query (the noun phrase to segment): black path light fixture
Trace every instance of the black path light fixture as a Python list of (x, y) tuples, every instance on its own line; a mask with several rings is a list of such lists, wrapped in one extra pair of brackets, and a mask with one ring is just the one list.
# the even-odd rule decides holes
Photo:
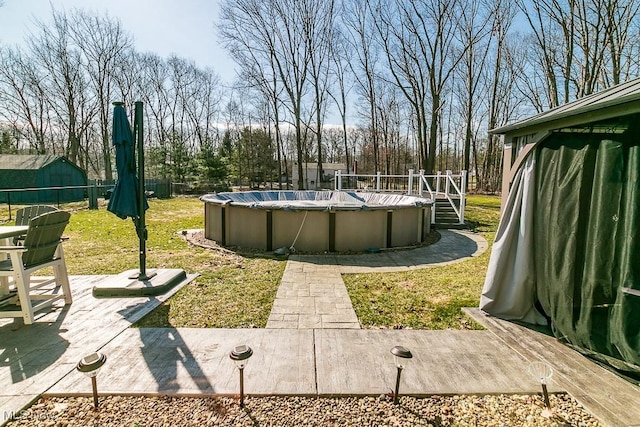
[(239, 345), (234, 348), (230, 354), (230, 357), (234, 362), (236, 366), (239, 370), (240, 382), (240, 407), (244, 407), (244, 383), (243, 372), (248, 362), (248, 359), (252, 356), (253, 352), (249, 346), (245, 345)]
[(94, 409), (98, 409), (98, 405), (97, 384), (96, 377), (99, 371), (106, 361), (106, 357), (104, 354), (97, 352), (88, 355), (84, 357), (78, 362), (77, 366), (77, 370), (83, 373), (87, 376), (91, 378), (94, 404)]
[(391, 349), (391, 352), (394, 356), (395, 364), (397, 369), (397, 373), (393, 403), (398, 405), (399, 401), (399, 387), (402, 370), (404, 369), (405, 365), (413, 356), (410, 350), (402, 346), (396, 346)]
[(539, 381), (542, 387), (543, 396), (546, 409), (541, 413), (544, 417), (548, 418), (552, 416), (552, 412), (547, 388), (547, 383), (551, 378), (553, 374), (553, 370), (550, 365), (542, 361), (535, 361), (530, 363), (528, 371), (531, 376), (536, 380)]

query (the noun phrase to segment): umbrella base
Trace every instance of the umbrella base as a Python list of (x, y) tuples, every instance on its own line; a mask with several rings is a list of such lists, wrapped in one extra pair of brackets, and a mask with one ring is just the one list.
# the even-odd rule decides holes
[(157, 272), (154, 270), (149, 270), (144, 273), (143, 275), (140, 271), (137, 271), (133, 274), (128, 277), (130, 279), (136, 279), (140, 281), (145, 281), (149, 280), (157, 275)]
[(93, 291), (93, 297), (125, 297), (156, 296), (165, 293), (174, 287), (187, 279), (185, 271), (180, 269), (148, 269), (145, 278), (140, 278), (140, 274), (139, 270), (129, 270), (112, 277), (94, 286)]

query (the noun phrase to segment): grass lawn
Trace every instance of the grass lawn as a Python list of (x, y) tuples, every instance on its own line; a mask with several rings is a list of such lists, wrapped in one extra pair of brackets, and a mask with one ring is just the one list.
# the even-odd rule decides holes
[[(147, 212), (147, 224), (149, 239), (147, 243), (147, 268), (182, 268), (188, 273), (198, 273), (199, 277), (138, 323), (142, 327), (216, 327), (223, 328), (265, 327), (286, 262), (269, 254), (245, 253), (234, 254), (191, 247), (178, 234), (179, 230), (203, 228), (203, 203), (196, 198), (179, 197), (168, 200), (150, 200), (150, 208)], [(427, 329), (462, 328), (479, 328), (461, 312), (460, 307), (477, 306), (489, 256), (488, 251), (478, 258), (449, 266), (399, 273), (344, 275), (344, 280), (361, 323), (366, 327), (406, 327)], [(98, 210), (76, 209), (64, 234), (70, 238), (65, 245), (69, 275), (115, 274), (139, 267), (138, 240), (131, 219), (122, 220), (107, 211), (104, 205)], [(467, 203), (467, 217), (477, 231), (492, 243), (498, 219), (500, 201), (498, 197), (469, 195)], [(67, 210), (75, 206), (62, 206)]]
[(343, 277), (357, 315), (363, 326), (372, 328), (385, 327), (424, 329), (474, 329), (482, 328), (461, 312), (461, 308), (478, 306), (491, 248), (499, 218), (500, 198), (496, 196), (468, 195), (466, 217), (475, 230), (489, 242), (490, 248), (479, 257), (461, 263), (400, 273), (361, 274), (345, 275)]
[[(136, 326), (161, 327), (221, 327), (236, 328), (258, 326), (265, 327), (286, 262), (269, 256), (233, 255), (189, 246), (177, 233), (181, 230), (203, 228), (204, 216), (204, 205), (198, 198), (178, 197), (167, 200), (150, 199), (146, 219), (149, 238), (147, 242), (147, 268), (182, 268), (188, 273), (197, 273), (201, 275), (153, 312), (139, 322)], [(98, 210), (79, 210), (73, 213), (65, 234), (70, 240), (64, 244), (69, 274), (114, 274), (139, 267), (138, 240), (132, 219), (122, 220), (106, 210), (104, 205)]]

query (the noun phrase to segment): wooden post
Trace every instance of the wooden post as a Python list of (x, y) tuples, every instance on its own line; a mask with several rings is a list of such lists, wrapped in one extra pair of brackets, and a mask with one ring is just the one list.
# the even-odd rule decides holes
[(413, 169), (409, 169), (408, 194), (408, 195), (412, 195), (413, 193), (413, 185), (414, 171)]
[[(501, 214), (505, 206), (511, 182), (512, 179), (511, 174), (511, 169), (513, 154), (513, 144), (511, 138), (504, 141), (503, 150), (503, 175), (501, 193)], [(502, 139), (506, 138), (503, 135), (501, 138)]]

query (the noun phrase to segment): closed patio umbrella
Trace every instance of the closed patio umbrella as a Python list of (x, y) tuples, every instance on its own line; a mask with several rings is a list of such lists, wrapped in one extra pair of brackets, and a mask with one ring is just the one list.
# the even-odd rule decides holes
[(139, 133), (138, 162), (138, 168), (140, 175), (140, 181), (136, 174), (135, 141), (124, 106), (123, 102), (114, 102), (112, 140), (116, 153), (116, 166), (118, 177), (115, 187), (109, 201), (107, 210), (123, 219), (131, 217), (136, 227), (136, 232), (140, 242), (140, 271), (137, 277), (141, 280), (145, 280), (151, 277), (146, 275), (146, 237), (145, 210), (149, 208), (144, 192), (143, 174), (144, 164), (142, 141), (142, 102), (136, 102), (134, 122)]
[[(132, 132), (123, 104), (119, 102), (114, 102), (114, 111), (112, 140), (116, 153), (116, 166), (118, 174), (118, 180), (108, 204), (108, 210), (123, 219), (131, 217), (136, 227), (136, 231), (139, 239), (139, 247), (140, 269), (126, 271), (110, 279), (97, 284), (93, 287), (93, 296), (98, 297), (154, 296), (168, 291), (179, 283), (185, 283), (189, 280), (184, 270), (179, 269), (156, 268), (146, 272), (146, 245), (147, 233), (145, 221), (145, 212), (148, 207), (145, 195), (144, 179), (143, 122), (143, 104), (139, 101), (135, 103), (134, 128)], [(135, 154), (137, 148), (137, 175)]]
[[(115, 101), (114, 105), (112, 135), (112, 143), (115, 148), (116, 156), (117, 182), (108, 203), (107, 210), (124, 219), (130, 216), (135, 222), (139, 216), (139, 190), (138, 180), (136, 174), (136, 167), (134, 155), (134, 139), (123, 103)], [(145, 210), (148, 206), (145, 198)]]

